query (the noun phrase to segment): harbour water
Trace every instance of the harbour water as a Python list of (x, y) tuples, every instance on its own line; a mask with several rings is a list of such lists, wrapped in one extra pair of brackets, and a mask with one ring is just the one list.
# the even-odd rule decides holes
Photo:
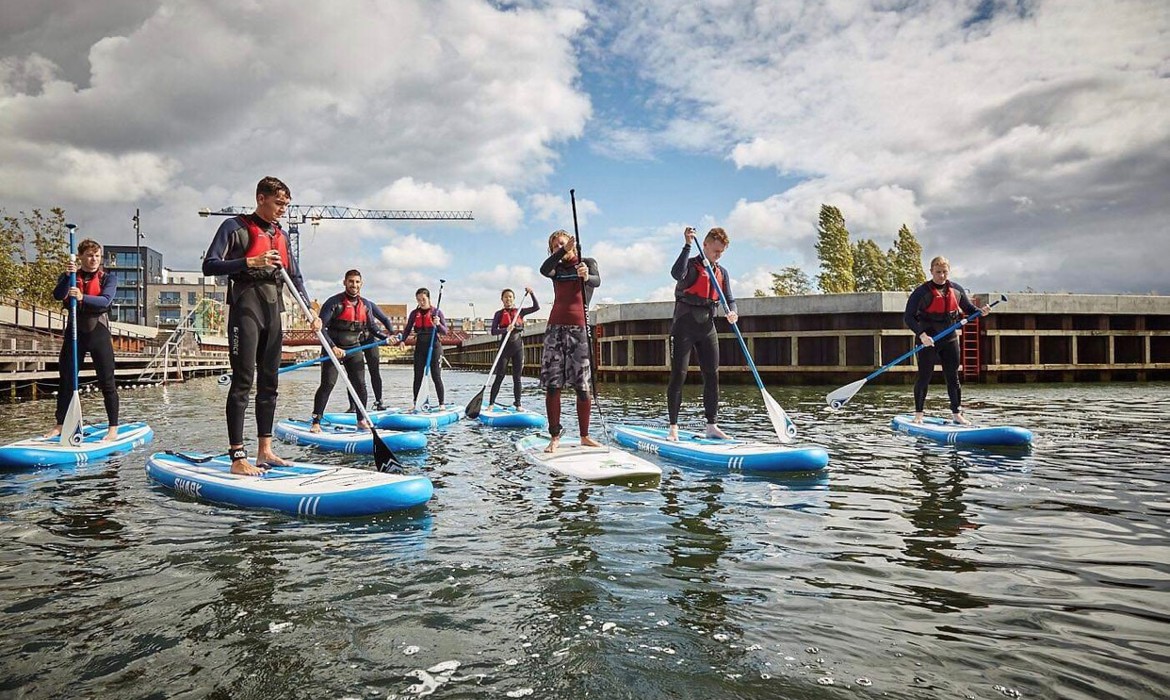
[[(1170, 385), (1164, 384), (970, 386), (965, 390), (970, 418), (1028, 426), (1037, 437), (1026, 451), (955, 449), (895, 434), (887, 427), (891, 415), (907, 410), (909, 387), (867, 387), (839, 414), (824, 408), (825, 388), (776, 387), (772, 394), (798, 422), (801, 440), (826, 446), (832, 459), (824, 475), (771, 478), (697, 470), (665, 462), (662, 480), (640, 485), (592, 485), (555, 476), (521, 461), (510, 445), (518, 435), (465, 421), (432, 435), (426, 456), (402, 455), (408, 470), (432, 477), (437, 492), (426, 508), (408, 514), (343, 521), (311, 520), (174, 498), (146, 480), (143, 450), (103, 464), (0, 474), (0, 697), (189, 698), (850, 698), (1161, 698), (1170, 693), (1170, 433)], [(123, 419), (147, 419), (157, 432), (151, 449), (222, 450), (224, 390), (210, 379), (123, 393)], [(662, 423), (664, 386), (603, 385), (604, 422)], [(757, 388), (726, 386), (720, 423), (740, 436), (768, 438), (771, 432)], [(53, 403), (44, 400), (3, 406), (0, 439), (7, 443), (48, 428)], [(278, 417), (307, 417), (318, 374), (306, 369), (283, 377)], [(410, 390), (408, 368), (383, 367), (388, 404), (404, 406)], [(483, 375), (447, 371), (449, 401), (467, 402)], [(350, 464), (360, 460), (283, 446), (284, 456)], [(697, 386), (689, 386), (683, 424), (701, 426)], [(544, 410), (534, 382), (525, 378), (526, 403)], [(89, 421), (101, 414), (100, 396), (83, 400)], [(946, 390), (936, 385), (929, 405), (942, 409)]]

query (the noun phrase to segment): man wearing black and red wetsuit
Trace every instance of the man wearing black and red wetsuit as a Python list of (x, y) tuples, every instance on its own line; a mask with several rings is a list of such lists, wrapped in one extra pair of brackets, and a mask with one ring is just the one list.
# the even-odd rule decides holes
[[(322, 306), (319, 314), (320, 320), (326, 330), (325, 334), (332, 346), (330, 350), (343, 366), (359, 400), (365, 406), (367, 395), (364, 378), (365, 356), (361, 351), (346, 356), (346, 351), (359, 346), (369, 327), (375, 306), (361, 296), (362, 278), (360, 271), (353, 269), (346, 272), (344, 280), (345, 291), (329, 297)], [(321, 432), (320, 423), (338, 376), (333, 362), (322, 362), (320, 384), (314, 398), (311, 432)], [(358, 414), (357, 425), (362, 428), (370, 427), (354, 405), (350, 396), (351, 411)]]
[[(283, 308), (280, 266), (284, 267), (297, 289), (290, 291), (308, 299), (297, 262), (289, 253), (287, 236), (277, 223), (292, 199), (288, 187), (276, 177), (265, 177), (256, 185), (256, 211), (249, 215), (230, 218), (220, 226), (204, 257), (202, 274), (229, 277), (228, 305), (229, 356), (232, 375), (226, 406), (232, 473), (258, 476), (266, 465), (288, 464), (272, 452), (272, 430), (275, 412), (282, 341), (281, 312)], [(256, 467), (249, 463), (244, 445), (244, 415), (254, 379), (257, 387), (255, 406), (258, 439)], [(311, 323), (314, 331), (321, 329), (319, 318)]]

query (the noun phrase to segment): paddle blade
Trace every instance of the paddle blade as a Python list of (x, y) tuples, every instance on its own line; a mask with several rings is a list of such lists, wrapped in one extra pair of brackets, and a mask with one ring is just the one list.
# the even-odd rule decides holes
[(376, 429), (371, 428), (373, 441), (375, 462), (377, 470), (381, 472), (385, 472), (401, 469), (401, 464), (392, 451), (385, 443), (378, 434)]
[(414, 407), (416, 411), (420, 412), (424, 410), (430, 398), (430, 380), (429, 375), (424, 378), (415, 401)]
[(484, 394), (484, 390), (482, 387), (477, 393), (468, 403), (465, 410), (465, 416), (471, 419), (477, 419), (480, 413)]
[(82, 427), (83, 420), (81, 406), (78, 392), (74, 391), (65, 416), (62, 423), (60, 442), (61, 446), (77, 446), (81, 444), (83, 438)]
[(789, 443), (795, 438), (797, 431), (795, 426), (781, 406), (764, 390), (762, 393), (768, 414), (778, 438), (781, 443)]
[(844, 406), (867, 382), (867, 378), (863, 378), (831, 392), (827, 396), (827, 402), (830, 408), (834, 410), (838, 410)]

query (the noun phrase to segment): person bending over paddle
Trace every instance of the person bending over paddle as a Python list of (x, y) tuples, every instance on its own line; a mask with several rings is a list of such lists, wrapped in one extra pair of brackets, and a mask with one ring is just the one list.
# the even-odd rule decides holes
[(398, 336), (398, 346), (402, 348), (413, 329), (416, 337), (413, 359), (414, 376), (413, 381), (413, 399), (417, 401), (426, 372), (428, 353), (430, 357), (430, 374), (434, 383), (437, 401), (440, 406), (444, 403), (445, 392), (441, 372), (442, 346), (438, 336), (448, 333), (445, 316), (441, 310), (431, 306), (430, 293), (427, 288), (419, 288), (416, 292), (417, 307), (409, 313), (404, 331)]
[[(60, 275), (53, 293), (54, 298), (63, 301), (67, 310), (70, 298), (77, 299), (77, 349), (79, 367), (88, 352), (97, 377), (108, 421), (108, 430), (103, 442), (117, 437), (119, 421), (119, 397), (115, 380), (115, 360), (108, 315), (111, 303), (116, 293), (117, 277), (102, 267), (102, 246), (92, 239), (84, 239), (77, 246), (78, 263), (68, 262), (64, 273)], [(59, 377), (55, 419), (57, 424), (45, 437), (50, 438), (59, 436), (63, 428), (63, 422), (74, 393), (72, 326), (71, 320), (64, 332), (64, 339), (58, 362)], [(76, 286), (69, 286), (70, 277), (76, 271)]]
[[(346, 356), (346, 351), (359, 346), (363, 334), (369, 326), (372, 304), (360, 296), (362, 277), (360, 271), (352, 269), (345, 272), (344, 283), (345, 290), (328, 298), (320, 309), (319, 318), (325, 330), (325, 336), (331, 347), (329, 351), (341, 362), (358, 397), (364, 407), (367, 397), (364, 376), (365, 357), (363, 351)], [(321, 432), (320, 423), (338, 376), (337, 370), (331, 361), (322, 362), (320, 385), (315, 395), (310, 431), (316, 433)], [(358, 428), (369, 429), (369, 425), (359, 413), (357, 420)]]
[(713, 283), (699, 255), (689, 257), (696, 233), (694, 228), (688, 227), (684, 230), (684, 245), (671, 270), (672, 277), (677, 281), (675, 291), (676, 300), (669, 341), (671, 372), (667, 393), (669, 423), (668, 440), (678, 441), (678, 418), (682, 401), (682, 391), (693, 349), (697, 354), (703, 380), (703, 399), (707, 437), (724, 439), (728, 437), (718, 426), (716, 420), (719, 397), (718, 371), (719, 367), (718, 343), (714, 321), (720, 298), (716, 284), (722, 290), (729, 309), (727, 321), (734, 324), (738, 318), (728, 272), (717, 263), (730, 241), (724, 229), (716, 227), (708, 232), (702, 244), (703, 254), (711, 264), (717, 280)]
[[(266, 465), (288, 464), (272, 451), (272, 430), (275, 412), (282, 341), (281, 313), (283, 309), (279, 266), (283, 266), (297, 289), (290, 291), (308, 298), (296, 259), (290, 255), (287, 234), (277, 225), (291, 198), (289, 188), (276, 177), (264, 177), (256, 186), (256, 210), (251, 214), (227, 219), (218, 229), (205, 255), (202, 266), (203, 275), (229, 277), (228, 304), (229, 361), (231, 369), (231, 380), (226, 403), (226, 415), (233, 474), (260, 475)], [(255, 412), (258, 440), (256, 466), (249, 464), (244, 446), (244, 417), (253, 380), (256, 384)], [(311, 327), (315, 331), (321, 328), (319, 319), (314, 319)]]
[(532, 305), (521, 309), (516, 309), (514, 292), (510, 289), (504, 289), (501, 294), (502, 308), (494, 314), (491, 329), (491, 335), (505, 336), (511, 324), (515, 321), (515, 327), (508, 339), (496, 365), (496, 373), (490, 392), (489, 405), (494, 405), (505, 375), (505, 370), (510, 360), (512, 370), (514, 405), (518, 411), (521, 407), (521, 379), (523, 367), (523, 350), (522, 331), (525, 317), (539, 310), (540, 306), (531, 287), (525, 287), (525, 292), (532, 297)]
[(916, 288), (909, 297), (904, 314), (904, 322), (916, 335), (924, 347), (918, 354), (918, 376), (913, 390), (915, 406), (915, 423), (922, 423), (926, 396), (936, 363), (941, 362), (947, 387), (954, 423), (966, 425), (970, 423), (961, 413), (961, 388), (958, 372), (961, 357), (960, 329), (935, 343), (932, 337), (960, 319), (960, 313), (969, 315), (981, 309), (984, 315), (991, 313), (990, 305), (977, 307), (960, 285), (949, 280), (949, 262), (945, 257), (937, 256), (930, 263), (931, 279)]
[(585, 312), (594, 291), (601, 283), (597, 262), (591, 258), (579, 259), (576, 253), (574, 239), (563, 229), (550, 234), (548, 246), (550, 255), (541, 266), (540, 273), (553, 281), (554, 299), (544, 337), (539, 385), (546, 391), (546, 408), (550, 432), (550, 441), (545, 452), (556, 452), (563, 430), (561, 423), (561, 390), (569, 386), (576, 391), (576, 407), (581, 445), (601, 446), (589, 436), (591, 404), (590, 393), (590, 354)]

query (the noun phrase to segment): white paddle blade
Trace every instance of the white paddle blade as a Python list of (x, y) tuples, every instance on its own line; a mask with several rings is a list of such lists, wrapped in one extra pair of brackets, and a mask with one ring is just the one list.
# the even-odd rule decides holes
[(834, 410), (839, 410), (866, 384), (867, 380), (863, 378), (831, 392), (827, 396), (827, 402), (830, 408)]
[(795, 438), (797, 431), (795, 426), (781, 406), (766, 392), (762, 392), (769, 417), (781, 443), (790, 443)]
[(78, 446), (82, 440), (82, 424), (83, 420), (81, 406), (78, 392), (75, 390), (62, 423), (60, 442), (61, 446)]
[(423, 380), (418, 394), (415, 401), (415, 410), (419, 412), (423, 411), (430, 399), (431, 381), (428, 374)]

